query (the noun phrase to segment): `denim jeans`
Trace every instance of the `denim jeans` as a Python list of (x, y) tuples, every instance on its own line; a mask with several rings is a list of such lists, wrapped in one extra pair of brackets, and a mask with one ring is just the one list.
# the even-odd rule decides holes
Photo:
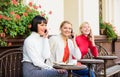
[[(73, 74), (74, 73), (80, 76), (81, 77), (89, 77), (88, 74), (89, 76), (89, 71), (87, 67), (86, 69), (80, 70), (73, 70)], [(95, 77), (95, 75), (94, 71), (91, 70), (90, 73), (91, 73), (91, 77)]]

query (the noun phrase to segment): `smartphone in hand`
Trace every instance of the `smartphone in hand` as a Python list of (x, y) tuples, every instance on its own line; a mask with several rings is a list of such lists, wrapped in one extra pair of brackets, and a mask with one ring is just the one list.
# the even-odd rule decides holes
[(42, 36), (47, 35), (47, 28), (46, 30), (45, 28), (44, 35), (40, 35), (40, 37), (44, 37)]
[(90, 34), (89, 32), (88, 37), (89, 39), (92, 38), (92, 32), (90, 30)]
[(45, 29), (44, 33), (47, 33), (47, 29)]
[(44, 38), (48, 37), (48, 30), (46, 28), (44, 31), (44, 35), (43, 36)]
[(74, 38), (73, 32), (73, 28), (71, 31), (71, 38)]
[(74, 38), (73, 29), (71, 29), (71, 36), (70, 34), (69, 38), (72, 39)]

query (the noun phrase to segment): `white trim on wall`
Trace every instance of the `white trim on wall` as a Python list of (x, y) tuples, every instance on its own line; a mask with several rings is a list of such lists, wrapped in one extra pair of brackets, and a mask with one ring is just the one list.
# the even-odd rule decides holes
[(82, 9), (80, 10), (79, 10), (79, 14), (81, 15), (78, 15), (82, 17), (78, 17), (82, 20), (78, 20), (81, 22), (79, 22), (80, 24), (85, 21), (89, 22), (92, 28), (94, 36), (95, 35), (99, 35), (99, 0), (80, 0), (79, 3), (79, 9)]
[(119, 10), (120, 4), (120, 0), (103, 0), (103, 14), (102, 18), (103, 16), (103, 21), (111, 23), (114, 27), (115, 26), (118, 33), (118, 35), (120, 35), (120, 31), (119, 27), (120, 21), (120, 8)]

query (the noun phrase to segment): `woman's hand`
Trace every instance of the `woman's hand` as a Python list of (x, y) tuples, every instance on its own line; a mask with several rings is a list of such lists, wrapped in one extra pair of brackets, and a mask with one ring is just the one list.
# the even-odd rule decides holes
[(94, 36), (91, 32), (90, 35), (90, 40), (92, 43), (94, 47), (95, 45)]
[(73, 42), (75, 48), (79, 48), (78, 47), (76, 43), (75, 38), (76, 38), (75, 33), (73, 33), (74, 37), (71, 39)]
[(63, 73), (68, 72), (66, 70), (62, 69), (56, 69), (59, 73)]
[(48, 31), (49, 30), (45, 29), (43, 37), (46, 38), (48, 38)]

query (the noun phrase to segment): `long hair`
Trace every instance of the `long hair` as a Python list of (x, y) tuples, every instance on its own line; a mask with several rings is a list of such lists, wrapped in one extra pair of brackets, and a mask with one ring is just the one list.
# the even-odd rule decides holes
[(90, 36), (92, 29), (91, 31), (91, 27), (89, 23), (87, 22), (83, 22), (80, 26), (79, 28), (82, 35), (82, 30), (81, 32), (82, 27), (86, 24), (88, 24), (90, 28), (90, 33), (88, 35), (89, 40), (91, 36), (91, 34)]

